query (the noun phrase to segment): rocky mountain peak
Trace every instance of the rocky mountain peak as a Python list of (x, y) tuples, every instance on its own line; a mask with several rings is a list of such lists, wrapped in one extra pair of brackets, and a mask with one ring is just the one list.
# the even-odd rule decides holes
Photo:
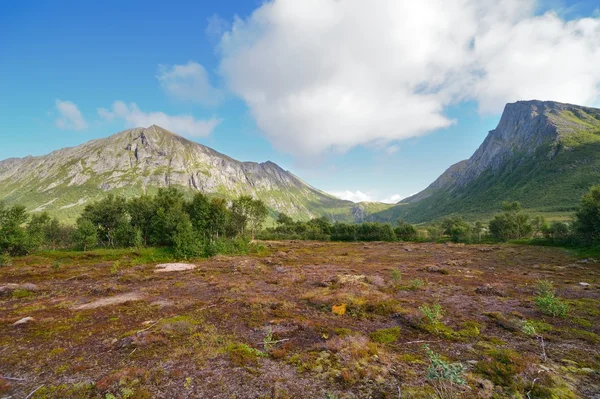
[(489, 132), (483, 143), (468, 160), (461, 161), (447, 169), (438, 179), (423, 191), (402, 201), (406, 203), (415, 202), (431, 196), (436, 190), (465, 186), (476, 179), (485, 171), (490, 169), (495, 171), (502, 167), (508, 160), (515, 156), (527, 157), (532, 155), (541, 146), (554, 144), (568, 136), (587, 130), (598, 130), (600, 125), (600, 109), (579, 106), (551, 101), (530, 100), (511, 103), (506, 105), (496, 128)]

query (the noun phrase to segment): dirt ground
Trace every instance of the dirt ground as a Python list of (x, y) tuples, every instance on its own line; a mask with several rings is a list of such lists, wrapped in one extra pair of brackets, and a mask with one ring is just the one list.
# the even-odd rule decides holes
[[(35, 390), (31, 398), (434, 398), (436, 384), (427, 379), (428, 360), (424, 343), (448, 362), (460, 362), (465, 367), (466, 384), (453, 387), (453, 396), (463, 398), (600, 398), (600, 265), (593, 260), (578, 260), (561, 249), (530, 246), (386, 243), (263, 242), (264, 249), (253, 255), (188, 261), (197, 267), (156, 273), (157, 262), (140, 262), (134, 250), (110, 261), (97, 253), (76, 253), (56, 259), (50, 254), (15, 259), (12, 265), (0, 268), (0, 398), (23, 398)], [(535, 306), (536, 280), (552, 280), (558, 296), (569, 306), (566, 318), (546, 316)], [(430, 321), (418, 307), (440, 305), (439, 321)], [(536, 335), (526, 334), (522, 328), (528, 320), (535, 327)], [(542, 337), (547, 356), (545, 361), (541, 347)]]

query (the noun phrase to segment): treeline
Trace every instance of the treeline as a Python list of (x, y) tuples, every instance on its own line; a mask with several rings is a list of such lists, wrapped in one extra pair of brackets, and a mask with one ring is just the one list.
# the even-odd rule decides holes
[(117, 248), (149, 246), (172, 247), (175, 256), (184, 258), (245, 251), (249, 242), (260, 229), (269, 213), (264, 203), (249, 196), (242, 196), (230, 203), (221, 198), (210, 198), (198, 192), (188, 201), (182, 192), (174, 188), (159, 189), (156, 196), (146, 195), (132, 199), (111, 195), (99, 201), (87, 205), (74, 226), (65, 226), (45, 213), (29, 215), (23, 206), (7, 207), (0, 202), (0, 254), (15, 256), (24, 255), (41, 248), (55, 249), (60, 248), (71, 248), (85, 250), (96, 247)]
[(534, 217), (524, 211), (518, 202), (503, 202), (502, 212), (496, 215), (489, 223), (477, 222), (469, 222), (460, 217), (448, 217), (421, 229), (399, 219), (394, 225), (389, 223), (367, 222), (361, 224), (333, 223), (322, 217), (305, 222), (295, 220), (284, 214), (280, 214), (275, 227), (267, 228), (259, 234), (260, 239), (292, 239), (350, 241), (434, 241), (447, 240), (466, 243), (483, 242), (505, 242), (511, 240), (533, 239), (538, 243), (544, 243), (554, 245), (591, 246), (600, 244), (600, 186), (594, 186), (583, 196), (579, 207), (570, 223), (555, 221), (549, 223), (541, 216)]

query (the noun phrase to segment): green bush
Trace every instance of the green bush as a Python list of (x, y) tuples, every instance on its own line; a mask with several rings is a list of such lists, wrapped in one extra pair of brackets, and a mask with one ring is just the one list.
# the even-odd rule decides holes
[(519, 239), (529, 237), (533, 232), (533, 227), (529, 215), (522, 212), (522, 209), (519, 202), (503, 202), (502, 206), (505, 213), (495, 216), (494, 218), (489, 224), (489, 228), (491, 236), (494, 238), (501, 241), (505, 241), (513, 239)]
[(568, 309), (568, 305), (558, 298), (552, 283), (547, 280), (539, 280), (537, 283), (537, 294), (534, 300), (537, 307), (544, 314), (554, 317), (560, 317), (564, 318), (566, 316)]
[(466, 368), (460, 363), (450, 363), (442, 359), (440, 355), (434, 352), (425, 344), (424, 349), (429, 359), (429, 364), (427, 370), (426, 378), (430, 383), (434, 389), (437, 395), (441, 399), (449, 399), (456, 398), (460, 387), (466, 385), (466, 380), (465, 376)]
[(431, 307), (427, 305), (423, 305), (419, 307), (419, 309), (427, 319), (430, 323), (434, 325), (440, 323), (444, 314), (444, 310), (439, 303), (434, 303)]
[(11, 257), (7, 254), (0, 253), (0, 267), (9, 266), (12, 264), (12, 260)]

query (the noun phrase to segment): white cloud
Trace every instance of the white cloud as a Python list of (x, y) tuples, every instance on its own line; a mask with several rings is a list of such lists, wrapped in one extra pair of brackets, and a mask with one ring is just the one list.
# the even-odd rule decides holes
[(230, 29), (231, 25), (229, 22), (216, 14), (214, 14), (207, 19), (207, 25), (205, 29), (205, 33), (210, 39), (215, 40), (219, 40), (224, 33)]
[(373, 199), (370, 195), (359, 190), (354, 191), (347, 190), (343, 191), (335, 191), (330, 193), (338, 198), (354, 202), (358, 202), (373, 201)]
[(61, 129), (70, 130), (83, 130), (88, 128), (87, 124), (76, 104), (70, 101), (62, 101), (56, 98), (55, 103), (56, 108), (60, 115), (55, 121), (56, 126)]
[(391, 142), (425, 134), (454, 123), (443, 113), (447, 106), (466, 100), (476, 100), (482, 112), (500, 112), (506, 102), (531, 99), (553, 100), (592, 105), (600, 99), (600, 21), (598, 17), (566, 21), (551, 12), (536, 17), (536, 0), (425, 0), (417, 1), (379, 0), (376, 6), (363, 0), (275, 0), (263, 3), (247, 20), (236, 18), (219, 43), (220, 71), (230, 89), (246, 102), (260, 129), (277, 148), (297, 156), (315, 155), (330, 150), (344, 150), (360, 145)]
[(209, 79), (208, 73), (203, 66), (190, 60), (187, 64), (170, 66), (166, 65), (159, 65), (159, 70), (157, 78), (162, 88), (166, 93), (179, 100), (193, 102), (211, 106), (219, 104), (224, 99), (224, 93), (220, 90), (213, 87)]
[(406, 197), (399, 194), (394, 194), (382, 199), (381, 198), (380, 202), (394, 204)]
[(359, 190), (354, 191), (350, 190), (346, 190), (342, 191), (332, 191), (331, 194), (337, 197), (342, 199), (347, 200), (354, 202), (375, 202), (392, 203), (396, 203), (400, 200), (405, 197), (399, 194), (394, 194), (384, 198), (380, 199), (372, 194), (363, 192)]
[(120, 100), (113, 103), (111, 110), (103, 108), (98, 108), (97, 111), (100, 116), (107, 120), (120, 119), (124, 121), (125, 127), (129, 128), (138, 127), (146, 127), (154, 124), (162, 127), (182, 135), (194, 137), (204, 137), (210, 135), (214, 128), (221, 123), (221, 119), (213, 118), (206, 120), (199, 120), (190, 115), (169, 115), (162, 112), (152, 112), (148, 113), (141, 111), (135, 103), (126, 104)]

